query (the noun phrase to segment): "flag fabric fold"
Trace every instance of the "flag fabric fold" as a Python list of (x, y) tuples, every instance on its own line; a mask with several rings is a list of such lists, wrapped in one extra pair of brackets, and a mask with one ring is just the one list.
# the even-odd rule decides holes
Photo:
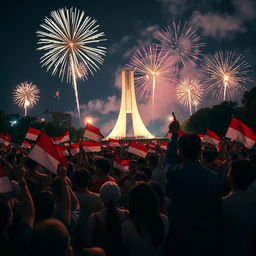
[(247, 148), (252, 148), (256, 141), (256, 132), (253, 131), (253, 130), (237, 119), (236, 118), (232, 118), (228, 130), (227, 129), (226, 137), (239, 142), (245, 146)]
[(21, 147), (26, 149), (30, 149), (31, 148), (31, 144), (25, 140), (22, 142), (22, 143)]
[(70, 144), (70, 154), (73, 156), (79, 153), (80, 147), (79, 143), (75, 143), (77, 144)]
[(220, 140), (221, 140), (219, 136), (215, 133), (212, 131), (208, 129), (207, 130), (204, 137), (203, 141), (211, 144), (215, 146), (216, 146), (217, 149), (220, 150)]
[(81, 142), (83, 146), (84, 151), (87, 152), (101, 152), (101, 143), (100, 143), (96, 141), (81, 141)]
[(55, 142), (54, 143), (58, 145), (64, 143), (68, 141), (70, 141), (70, 131), (67, 131), (63, 136), (55, 137), (51, 139)]
[(87, 123), (85, 127), (84, 137), (95, 141), (101, 141), (104, 137), (101, 132), (100, 129), (94, 126), (88, 122)]
[(120, 141), (115, 139), (109, 138), (109, 147), (121, 147), (121, 145)]
[(118, 156), (114, 156), (113, 161), (113, 167), (124, 172), (128, 172), (129, 171), (129, 167), (131, 162), (131, 160), (123, 160)]
[(63, 145), (57, 145), (57, 146), (60, 150), (63, 155), (64, 156), (68, 156), (69, 154), (67, 147)]
[(36, 141), (41, 132), (41, 130), (35, 129), (30, 127), (27, 132), (25, 138), (26, 139), (33, 140), (31, 141)]
[(148, 152), (146, 146), (145, 146), (141, 143), (133, 141), (132, 141), (129, 146), (127, 152), (134, 154), (143, 158), (146, 158)]
[(11, 141), (8, 136), (3, 135), (5, 134), (0, 133), (0, 144), (2, 144), (6, 147), (8, 147), (9, 146)]
[(30, 158), (46, 168), (55, 174), (57, 174), (57, 170), (58, 164), (62, 164), (65, 168), (67, 165), (67, 161), (65, 157), (63, 155), (60, 150), (45, 133), (41, 133), (37, 140), (35, 144), (32, 148), (28, 155), (28, 158)]

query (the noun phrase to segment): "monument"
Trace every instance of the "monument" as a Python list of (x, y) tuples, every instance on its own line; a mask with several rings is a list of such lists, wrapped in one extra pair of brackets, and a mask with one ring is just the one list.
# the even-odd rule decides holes
[(127, 114), (131, 114), (133, 131), (134, 137), (144, 138), (148, 139), (149, 138), (155, 138), (147, 129), (142, 121), (138, 110), (135, 93), (134, 82), (134, 72), (129, 70), (122, 70), (122, 88), (121, 103), (119, 115), (116, 123), (113, 129), (107, 138), (122, 138), (127, 137)]

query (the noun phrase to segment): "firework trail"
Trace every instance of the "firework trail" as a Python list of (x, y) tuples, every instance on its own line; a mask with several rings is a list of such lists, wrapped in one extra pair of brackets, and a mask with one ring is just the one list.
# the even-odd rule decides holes
[(168, 52), (172, 57), (173, 55), (174, 60), (177, 65), (181, 64), (185, 67), (187, 63), (192, 63), (190, 64), (195, 65), (202, 55), (201, 51), (201, 47), (205, 46), (200, 37), (197, 33), (197, 26), (189, 26), (186, 21), (183, 26), (180, 21), (178, 22), (173, 22), (168, 26), (165, 29), (161, 30), (155, 38), (159, 41), (160, 46)]
[(171, 66), (172, 60), (169, 54), (168, 54), (159, 47), (155, 45), (153, 45), (148, 48), (142, 48), (142, 50), (138, 50), (131, 58), (130, 63), (126, 66), (130, 69), (134, 71), (135, 75), (135, 81), (136, 87), (138, 91), (141, 95), (145, 94), (147, 95), (152, 94), (152, 101), (154, 104), (155, 96), (157, 95), (157, 91), (167, 85), (168, 86), (172, 85), (176, 83), (176, 68)]
[[(84, 11), (81, 11), (75, 8), (64, 8), (51, 12), (51, 18), (46, 17), (43, 24), (39, 26), (44, 30), (36, 32), (39, 38), (38, 44), (40, 45), (37, 49), (45, 51), (44, 55), (40, 58), (42, 67), (47, 67), (47, 71), (52, 70), (52, 75), (58, 74), (62, 81), (66, 77), (67, 82), (72, 83), (75, 93), (77, 107), (79, 118), (80, 120), (80, 111), (77, 86), (77, 79), (87, 79), (88, 73), (95, 74), (93, 73), (100, 69), (99, 66), (103, 64), (103, 57), (106, 53), (106, 48), (99, 45), (94, 45), (104, 41), (105, 32), (98, 32), (99, 25), (96, 25), (96, 20), (86, 17)], [(81, 68), (83, 71), (83, 75), (81, 75)]]
[(203, 89), (201, 85), (197, 79), (183, 79), (176, 88), (176, 92), (177, 98), (180, 103), (185, 106), (188, 106), (190, 111), (190, 115), (192, 115), (192, 104), (197, 106), (199, 103), (201, 99), (203, 93)]
[(37, 103), (40, 97), (39, 96), (39, 92), (40, 92), (36, 85), (30, 82), (24, 82), (17, 85), (13, 92), (13, 95), (14, 103), (18, 105), (19, 107), (24, 108), (25, 112), (25, 116), (27, 115), (27, 111), (29, 108), (33, 108)]
[(212, 55), (209, 55), (205, 60), (206, 71), (206, 75), (208, 75), (209, 79), (207, 91), (212, 91), (214, 96), (219, 100), (223, 100), (232, 99), (236, 96), (242, 91), (246, 89), (245, 85), (251, 80), (248, 76), (249, 72), (250, 72), (249, 68), (250, 66), (247, 62), (246, 57), (242, 54), (238, 54), (233, 51), (219, 51)]

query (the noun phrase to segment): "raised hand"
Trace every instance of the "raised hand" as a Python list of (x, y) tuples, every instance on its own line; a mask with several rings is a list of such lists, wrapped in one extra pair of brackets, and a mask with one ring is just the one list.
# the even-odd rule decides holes
[(173, 120), (169, 125), (169, 132), (172, 134), (178, 134), (178, 133), (180, 130), (180, 125), (178, 120), (177, 120), (175, 115), (174, 112), (172, 112), (173, 116)]

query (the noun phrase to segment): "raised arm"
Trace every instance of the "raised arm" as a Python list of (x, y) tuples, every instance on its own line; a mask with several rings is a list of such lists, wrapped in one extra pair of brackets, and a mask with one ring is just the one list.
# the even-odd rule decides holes
[(35, 216), (35, 211), (33, 201), (27, 186), (25, 179), (25, 173), (23, 165), (23, 161), (21, 161), (17, 169), (17, 175), (18, 181), (20, 188), (21, 195), (22, 211), (23, 211), (22, 218), (22, 222), (26, 223), (27, 224), (32, 228), (33, 228)]

